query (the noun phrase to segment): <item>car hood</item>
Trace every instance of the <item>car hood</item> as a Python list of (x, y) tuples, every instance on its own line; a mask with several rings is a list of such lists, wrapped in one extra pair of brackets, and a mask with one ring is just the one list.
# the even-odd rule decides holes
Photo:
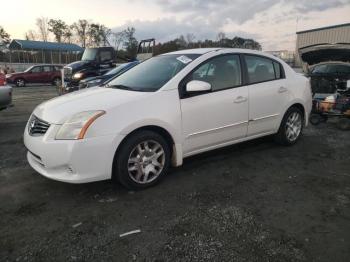
[(299, 49), (299, 52), (302, 60), (309, 65), (313, 65), (321, 63), (334, 61), (341, 62), (350, 62), (350, 44), (323, 44), (321, 45), (316, 45), (303, 48)]
[(84, 79), (79, 82), (82, 82), (83, 83), (92, 81), (101, 79), (102, 80), (107, 79), (105, 78), (109, 78), (107, 76), (103, 75), (102, 76), (90, 77)]
[(33, 114), (37, 117), (52, 124), (63, 124), (68, 118), (77, 113), (85, 111), (99, 110), (103, 110), (107, 111), (112, 108), (134, 101), (145, 98), (151, 95), (153, 93), (143, 92), (139, 92), (101, 87), (95, 87), (90, 89), (86, 89), (61, 96), (47, 101), (41, 104), (34, 110)]
[(89, 61), (77, 61), (72, 63), (71, 63), (65, 66), (65, 67), (69, 67), (73, 69), (73, 71), (75, 71), (80, 69), (91, 65), (93, 63)]
[(14, 73), (9, 73), (5, 76), (10, 77), (19, 76), (25, 74), (25, 72), (16, 72)]

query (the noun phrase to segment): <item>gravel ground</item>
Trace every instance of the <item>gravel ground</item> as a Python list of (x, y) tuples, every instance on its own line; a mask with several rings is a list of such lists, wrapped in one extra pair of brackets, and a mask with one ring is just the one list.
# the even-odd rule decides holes
[[(48, 180), (31, 169), (26, 160), (22, 137), (25, 124), (31, 112), (39, 103), (56, 95), (54, 87), (42, 87), (14, 88), (14, 107), (0, 113), (0, 261), (7, 261), (285, 261), (350, 261), (350, 132), (337, 130), (332, 123), (306, 128), (303, 137), (297, 145), (288, 148), (275, 145), (269, 138), (248, 142), (187, 159), (182, 167), (171, 170), (169, 175), (158, 186), (139, 192), (129, 192), (120, 186), (109, 181), (79, 185), (72, 185)], [(140, 228), (140, 233), (119, 238), (120, 234)]]

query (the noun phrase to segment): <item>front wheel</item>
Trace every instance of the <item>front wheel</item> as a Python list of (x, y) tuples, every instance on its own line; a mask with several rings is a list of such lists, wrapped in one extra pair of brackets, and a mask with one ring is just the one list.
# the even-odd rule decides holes
[(24, 87), (25, 85), (26, 84), (24, 79), (20, 78), (18, 79), (16, 79), (15, 82), (16, 86), (19, 87)]
[(129, 189), (135, 189), (133, 190), (143, 189), (152, 186), (158, 182), (168, 170), (170, 161), (170, 147), (164, 138), (160, 135), (152, 131), (141, 131), (132, 135), (123, 143), (115, 158), (114, 169), (115, 174), (114, 175), (122, 185)]
[(302, 133), (303, 128), (304, 124), (304, 118), (302, 113), (301, 110), (295, 107), (291, 107), (286, 113), (284, 116), (282, 121), (278, 132), (275, 137), (276, 142), (283, 145), (292, 145), (296, 143), (299, 139)]

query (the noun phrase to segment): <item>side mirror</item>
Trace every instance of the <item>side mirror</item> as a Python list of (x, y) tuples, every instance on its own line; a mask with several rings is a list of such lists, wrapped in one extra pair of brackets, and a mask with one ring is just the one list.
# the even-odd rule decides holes
[(211, 85), (212, 84), (202, 81), (194, 80), (187, 83), (186, 87), (186, 91), (189, 92), (203, 92), (210, 91), (212, 90)]

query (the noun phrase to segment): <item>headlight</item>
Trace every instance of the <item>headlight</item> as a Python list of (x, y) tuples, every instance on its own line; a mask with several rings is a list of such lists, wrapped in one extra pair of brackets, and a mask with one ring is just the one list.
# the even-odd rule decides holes
[(83, 73), (75, 73), (73, 76), (74, 79), (79, 79), (83, 77)]
[(106, 113), (105, 111), (87, 111), (79, 113), (78, 113), (74, 115), (63, 124), (60, 128), (56, 135), (56, 139), (59, 140), (74, 140), (83, 139), (87, 131), (87, 130), (94, 121), (99, 117)]
[(9, 78), (13, 75), (9, 74), (6, 74), (5, 77), (7, 78)]

